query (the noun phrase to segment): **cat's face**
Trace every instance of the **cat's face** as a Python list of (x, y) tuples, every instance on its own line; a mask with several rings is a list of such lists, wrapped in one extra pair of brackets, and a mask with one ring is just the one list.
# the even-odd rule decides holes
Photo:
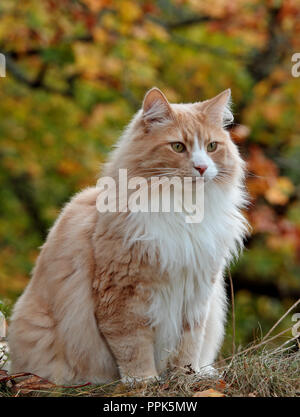
[(210, 100), (192, 104), (170, 104), (160, 90), (154, 88), (147, 93), (144, 99), (143, 108), (136, 117), (129, 129), (131, 138), (132, 153), (129, 159), (125, 158), (124, 162), (134, 175), (148, 178), (156, 176), (202, 177), (205, 183), (214, 182), (222, 184), (229, 183), (242, 176), (243, 168), (243, 162), (239, 155), (237, 148), (224, 128), (224, 122), (232, 121), (232, 115), (227, 107), (230, 99), (230, 91), (227, 90)]

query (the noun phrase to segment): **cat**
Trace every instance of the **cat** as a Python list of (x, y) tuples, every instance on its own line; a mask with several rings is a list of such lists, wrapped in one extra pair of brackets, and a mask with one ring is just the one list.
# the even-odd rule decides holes
[(117, 180), (119, 169), (127, 169), (129, 177), (173, 176), (199, 178), (204, 180), (204, 218), (200, 223), (190, 224), (184, 220), (183, 212), (113, 212), (99, 213), (96, 206), (100, 187), (88, 188), (78, 194), (65, 206), (50, 232), (36, 263), (31, 280), (14, 307), (9, 330), (9, 343), (13, 372), (31, 372), (57, 383), (104, 383), (121, 378), (125, 381), (156, 378), (168, 368), (187, 366), (200, 374), (207, 370), (213, 372), (212, 366), (223, 340), (226, 309), (226, 299), (223, 274), (232, 257), (240, 253), (248, 227), (242, 211), (248, 201), (244, 184), (245, 164), (225, 127), (234, 120), (230, 109), (230, 90), (224, 91), (212, 99), (191, 104), (170, 104), (162, 92), (156, 86), (146, 93), (142, 107), (133, 118), (105, 164), (103, 175)]

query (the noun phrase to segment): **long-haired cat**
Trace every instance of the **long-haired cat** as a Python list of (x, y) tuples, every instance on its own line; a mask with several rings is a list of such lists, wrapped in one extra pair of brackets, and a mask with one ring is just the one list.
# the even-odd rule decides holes
[(142, 109), (135, 115), (105, 166), (104, 175), (117, 179), (119, 169), (128, 169), (128, 177), (173, 176), (199, 178), (204, 179), (204, 219), (199, 223), (187, 223), (182, 213), (109, 212), (100, 214), (96, 206), (99, 187), (89, 188), (79, 193), (65, 207), (51, 230), (38, 258), (31, 281), (15, 306), (9, 330), (9, 341), (13, 371), (28, 371), (53, 381), (74, 383), (85, 381), (101, 383), (120, 378), (139, 378), (144, 379), (156, 377), (168, 367), (189, 365), (198, 373), (214, 362), (223, 338), (226, 302), (223, 273), (232, 256), (239, 252), (248, 226), (240, 210), (245, 205), (244, 176), (244, 163), (224, 126), (233, 119), (229, 109), (230, 89), (211, 99), (193, 104), (170, 104), (160, 90), (153, 88), (145, 96)]

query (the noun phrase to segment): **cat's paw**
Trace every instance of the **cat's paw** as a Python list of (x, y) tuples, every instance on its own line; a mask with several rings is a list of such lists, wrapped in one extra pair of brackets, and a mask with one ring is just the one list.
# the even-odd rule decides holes
[(160, 377), (156, 375), (152, 376), (137, 377), (127, 376), (123, 376), (121, 380), (124, 384), (129, 384), (131, 385), (136, 383), (145, 382), (152, 382), (159, 381), (160, 379)]

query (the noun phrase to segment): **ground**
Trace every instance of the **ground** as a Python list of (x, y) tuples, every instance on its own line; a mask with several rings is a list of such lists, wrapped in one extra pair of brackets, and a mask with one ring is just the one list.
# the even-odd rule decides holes
[(11, 396), (39, 396), (114, 397), (143, 396), (165, 397), (182, 396), (191, 397), (216, 396), (239, 397), (243, 396), (254, 397), (289, 397), (300, 396), (300, 351), (298, 342), (288, 340), (280, 345), (271, 347), (269, 343), (260, 342), (252, 345), (243, 350), (239, 349), (232, 357), (223, 359), (216, 364), (220, 375), (216, 377), (201, 378), (190, 369), (183, 369), (171, 372), (166, 372), (159, 381), (153, 381), (145, 383), (125, 384), (119, 381), (109, 384), (99, 386), (89, 385), (73, 387), (66, 387), (56, 386), (34, 375), (24, 375), (18, 378), (14, 375), (9, 376), (5, 370), (0, 371), (0, 397)]

